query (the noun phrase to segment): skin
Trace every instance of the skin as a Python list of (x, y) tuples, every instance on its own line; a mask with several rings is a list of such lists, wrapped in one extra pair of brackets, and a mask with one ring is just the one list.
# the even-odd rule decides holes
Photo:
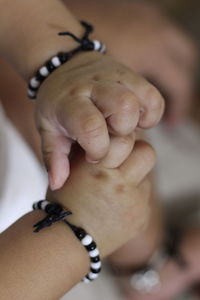
[[(150, 214), (147, 228), (142, 232), (137, 235), (134, 239), (130, 240), (127, 244), (120, 248), (115, 251), (109, 258), (109, 263), (113, 268), (119, 270), (117, 271), (124, 270), (130, 270), (130, 268), (136, 268), (139, 266), (145, 265), (149, 260), (152, 256), (156, 250), (158, 248), (162, 245), (163, 239), (163, 217), (161, 207), (154, 194), (153, 195), (150, 200)], [(128, 277), (126, 284), (122, 284), (121, 287), (124, 291), (124, 293), (130, 292), (130, 286), (128, 283)]]
[[(55, 17), (55, 15), (59, 14), (59, 18), (63, 20), (59, 28), (61, 27), (65, 30), (69, 29), (79, 35), (79, 27), (69, 27), (65, 20), (71, 20), (70, 16), (62, 18), (65, 11), (62, 7), (58, 9), (57, 6), (57, 2), (51, 2), (51, 10), (47, 9), (46, 2), (42, 2), (42, 4), (34, 5), (34, 9), (30, 9), (27, 7), (26, 11), (31, 12), (31, 19), (34, 20), (34, 23), (30, 23), (28, 18), (28, 22), (27, 27), (23, 17), (23, 28), (28, 28), (29, 34), (26, 38), (26, 44), (24, 44), (24, 36), (21, 36), (21, 29), (19, 21), (17, 27), (14, 19), (13, 21), (15, 24), (14, 29), (16, 33), (12, 35), (16, 37), (13, 41), (9, 35), (10, 39), (6, 39), (7, 45), (4, 45), (4, 49), (2, 49), (2, 53), (7, 59), (15, 68), (25, 79), (31, 75), (33, 71), (41, 65), (46, 57), (52, 55), (59, 50), (64, 49), (62, 50), (67, 51), (66, 44), (69, 46), (74, 47), (73, 43), (69, 40), (63, 43), (62, 41), (54, 38), (57, 33), (57, 29), (52, 31), (52, 28), (44, 26), (47, 30), (44, 30), (44, 32), (37, 32), (37, 35), (33, 34), (32, 36), (30, 33), (35, 31), (36, 25), (34, 24), (43, 24), (44, 19), (47, 24), (52, 17), (51, 11), (53, 13), (55, 22), (60, 22)], [(138, 90), (140, 90), (140, 84), (143, 85), (144, 83), (144, 95), (147, 99), (151, 98), (153, 100), (148, 103), (154, 102), (153, 107), (158, 105), (160, 108), (157, 115), (155, 117), (155, 110), (151, 111), (151, 105), (144, 110), (142, 106), (140, 107), (136, 103), (136, 95), (133, 96), (134, 90), (132, 93), (129, 88), (125, 89), (121, 92), (122, 86), (118, 87), (118, 92), (121, 91), (119, 101), (121, 104), (117, 106), (112, 104), (110, 108), (112, 114), (116, 113), (116, 107), (119, 112), (126, 105), (127, 101), (132, 111), (134, 105), (139, 110), (143, 109), (143, 116), (140, 116), (144, 119), (149, 116), (150, 122), (155, 119), (159, 119), (163, 109), (163, 101), (159, 94), (152, 85), (148, 84), (145, 80), (133, 73), (131, 77), (134, 78), (134, 88), (137, 83), (138, 85)], [(29, 142), (30, 140), (34, 149), (38, 148), (34, 146), (32, 135), (28, 132), (29, 124), (29, 119), (27, 119), (26, 128), (16, 120), (16, 111), (10, 110), (6, 96), (5, 92), (5, 106), (7, 109), (7, 111), (14, 121), (18, 128), (22, 130), (24, 135)], [(28, 110), (30, 112), (32, 108), (31, 105), (25, 104), (20, 99), (24, 92), (23, 90), (20, 90), (20, 94), (13, 90), (9, 89), (10, 93), (10, 106), (13, 106), (12, 103), (13, 98), (18, 94), (19, 99), (18, 97), (17, 101), (20, 101), (20, 105), (16, 107), (16, 109), (21, 108), (18, 112), (22, 116), (21, 120), (25, 118), (22, 112), (22, 106), (24, 108), (24, 112)], [(109, 63), (109, 58), (106, 58), (105, 63), (107, 68), (110, 63), (111, 76), (112, 75), (109, 79), (113, 76), (116, 81), (118, 81), (118, 76), (116, 79), (116, 67), (120, 72), (124, 73), (124, 80), (126, 73), (129, 77), (131, 71), (126, 68), (125, 70), (123, 66), (121, 66), (117, 63), (115, 64), (111, 59)], [(18, 10), (20, 6), (16, 7), (13, 5), (8, 11), (6, 10), (8, 7), (6, 2), (6, 6), (4, 8), (4, 13), (5, 19), (3, 19), (3, 23), (9, 18), (19, 16), (18, 14), (11, 13)], [(110, 86), (105, 84), (103, 96), (107, 92), (110, 99), (109, 88), (111, 91), (111, 95), (116, 98), (116, 91), (113, 95), (113, 84)], [(56, 148), (52, 149), (52, 143), (47, 141), (46, 146), (43, 150), (44, 153), (48, 153), (47, 149), (51, 148), (52, 152), (56, 152)], [(38, 37), (44, 41), (39, 50), (35, 51), (32, 44), (37, 45), (38, 41)], [(112, 149), (114, 143), (110, 142), (109, 147), (107, 154), (107, 161), (109, 161), (110, 150)], [(18, 77), (18, 84), (16, 88), (19, 92), (20, 87), (24, 88), (24, 86)], [(58, 127), (50, 129), (51, 136), (53, 136)], [(62, 165), (62, 159), (59, 164), (59, 158), (55, 163), (59, 167), (56, 169), (60, 169), (60, 165)], [(95, 97), (98, 102), (98, 93), (101, 95), (102, 93), (100, 88), (100, 92), (95, 92)], [(45, 110), (48, 108), (50, 107), (49, 103), (46, 103), (46, 109), (44, 107), (42, 113), (44, 114)], [(50, 123), (56, 119), (54, 118), (47, 118), (47, 122)], [(51, 172), (51, 164), (49, 173), (53, 173), (53, 177), (57, 177), (56, 173)], [(47, 131), (44, 125), (43, 130), (40, 126), (40, 131), (43, 132)], [(100, 103), (100, 100), (98, 105), (104, 106), (106, 101)], [(57, 48), (52, 47), (52, 49), (49, 48), (49, 45), (56, 45)], [(15, 84), (16, 75), (11, 78)], [(126, 115), (125, 113), (124, 118), (131, 113), (128, 110)], [(134, 110), (134, 119), (135, 117), (135, 113), (138, 117), (138, 112)], [(49, 32), (51, 32), (51, 40), (46, 36), (49, 36)], [(62, 137), (63, 133), (63, 130), (58, 132)], [(51, 184), (51, 187), (56, 188), (56, 184)], [(29, 5), (30, 1), (22, 4), (25, 5)], [(42, 115), (41, 122), (46, 118)], [(133, 98), (133, 100), (131, 103), (130, 93)], [(18, 49), (14, 53), (12, 52), (14, 49)], [(4, 87), (2, 80), (2, 91)], [(118, 119), (120, 120), (121, 116), (119, 114)], [(100, 62), (100, 58), (98, 56), (98, 62)], [(9, 84), (11, 79), (9, 74)], [(39, 115), (39, 110), (35, 113)], [(29, 114), (26, 113), (24, 114), (28, 117)], [(84, 118), (81, 122), (86, 122)], [(124, 130), (124, 128), (119, 128), (119, 130)], [(9, 13), (6, 17), (6, 11)], [(2, 38), (4, 38), (3, 33), (2, 31)], [(26, 57), (24, 57), (24, 53), (26, 53)], [(81, 72), (85, 72), (84, 68)], [(64, 149), (65, 153), (68, 149)], [(58, 179), (59, 186), (61, 184)], [(44, 18), (44, 13), (47, 19)], [(120, 81), (122, 76), (119, 76)], [(37, 137), (35, 140), (38, 143)], [(3, 73), (3, 80), (5, 80)], [(142, 97), (139, 102), (143, 100)], [(38, 117), (38, 124), (40, 120)], [(114, 131), (115, 135), (118, 133)], [(20, 10), (20, 14), (23, 12)], [(126, 99), (128, 95), (128, 101)], [(41, 101), (41, 107), (42, 105), (42, 99)], [(48, 0), (48, 5), (50, 3)], [(43, 13), (40, 12), (41, 9)], [(32, 38), (29, 40), (30, 36)], [(92, 59), (93, 63), (95, 61)], [(62, 107), (60, 109), (62, 112)], [(60, 122), (58, 118), (58, 123)], [(117, 124), (117, 119), (115, 121)], [(94, 71), (96, 72), (94, 67)]]
[[(37, 31), (37, 35), (29, 34), (28, 37), (31, 37), (31, 41), (26, 39), (26, 45), (24, 45), (24, 37), (20, 35), (20, 25), (17, 29), (16, 24), (14, 19), (12, 24), (12, 32), (14, 27), (16, 31), (13, 36), (17, 37), (14, 42), (8, 37), (1, 36), (7, 41), (7, 45), (4, 50), (6, 54), (7, 59), (14, 65), (16, 70), (26, 79), (32, 75), (33, 71), (39, 67), (43, 62), (48, 55), (49, 57), (61, 49), (67, 50), (66, 48), (66, 44), (71, 46), (73, 49), (74, 45), (71, 40), (66, 40), (62, 41), (54, 38), (57, 33), (57, 29), (52, 30), (52, 28), (48, 28), (48, 33), (51, 32), (52, 34), (50, 37), (45, 30), (41, 36)], [(111, 35), (105, 36), (105, 31), (103, 36), (102, 35), (102, 40), (104, 40), (108, 46), (112, 51), (112, 55), (126, 64), (130, 67), (130, 66), (149, 77), (151, 77), (156, 81), (157, 78), (161, 80), (162, 86), (168, 86), (168, 90), (177, 98), (174, 90), (181, 91), (175, 87), (173, 88), (172, 84), (174, 83), (174, 80), (171, 80), (172, 77), (170, 72), (168, 71), (166, 76), (163, 77), (164, 72), (156, 74), (152, 71), (161, 69), (156, 67), (157, 62), (160, 66), (161, 60), (166, 63), (163, 65), (168, 65), (172, 66), (171, 62), (171, 58), (169, 55), (163, 56), (157, 55), (156, 51), (159, 47), (151, 46), (153, 41), (155, 41), (159, 35), (159, 39), (163, 38), (163, 40), (166, 40), (165, 35), (163, 35), (163, 31), (159, 32), (153, 30), (156, 28), (162, 28), (162, 30), (168, 26), (165, 22), (166, 26), (159, 26), (159, 22), (155, 24), (155, 27), (150, 27), (152, 28), (152, 32), (156, 32), (155, 39), (143, 40), (133, 41), (134, 47), (135, 58), (132, 58), (132, 49), (130, 54), (128, 49), (120, 49), (119, 45), (122, 46), (127, 45), (127, 43), (123, 41), (116, 46), (112, 47), (114, 45), (115, 45), (114, 41), (110, 42)], [(45, 112), (46, 108), (42, 109), (42, 116), (41, 120), (39, 119), (38, 123), (40, 128), (41, 133), (48, 131), (49, 133), (49, 126), (44, 127), (40, 126), (40, 122), (42, 123), (47, 121), (48, 125), (53, 123), (53, 127), (51, 125), (50, 136), (56, 139), (52, 144), (52, 139), (46, 139), (42, 137), (43, 141), (46, 140), (43, 144), (45, 147), (45, 149), (43, 145), (43, 152), (49, 155), (45, 155), (46, 159), (45, 160), (50, 162), (50, 166), (48, 166), (49, 171), (50, 175), (50, 181), (52, 188), (57, 188), (62, 181), (61, 179), (65, 177), (66, 173), (64, 175), (64, 177), (62, 173), (62, 178), (57, 178), (57, 170), (60, 170), (60, 166), (63, 166), (63, 159), (65, 163), (69, 163), (66, 159), (66, 154), (67, 156), (69, 147), (65, 147), (66, 140), (68, 139), (68, 134), (67, 137), (64, 133), (64, 138), (62, 139), (63, 133), (63, 124), (59, 118), (57, 119), (58, 123), (62, 126), (62, 130), (58, 129), (54, 122), (55, 117), (53, 121), (52, 118), (45, 118), (46, 114), (47, 116), (49, 111)], [(66, 11), (65, 10), (58, 8), (57, 4), (51, 2), (51, 9), (54, 13), (54, 19), (64, 30), (68, 29), (72, 31), (77, 33), (77, 35), (81, 34), (81, 28), (73, 22), (73, 27), (72, 29), (66, 21), (70, 19), (72, 21), (72, 17), (68, 15), (67, 17), (62, 13)], [(44, 14), (37, 14), (42, 9), (41, 4), (38, 5), (33, 8), (29, 9), (27, 6), (27, 11), (31, 11), (31, 15), (33, 20), (35, 20), (35, 23), (26, 22), (24, 27), (28, 29), (30, 33), (35, 31), (35, 27), (36, 21), (41, 25), (44, 19)], [(146, 30), (148, 29), (150, 24), (152, 24), (152, 18), (157, 18), (158, 14), (148, 12), (148, 9), (146, 9), (146, 13), (143, 19), (141, 17), (143, 14), (141, 7), (140, 9), (141, 13), (140, 18), (131, 26), (135, 28), (140, 28), (141, 23), (145, 24), (144, 29), (145, 34), (149, 36), (153, 36), (148, 33), (146, 34)], [(188, 87), (186, 83), (189, 82), (190, 77), (188, 75), (188, 81), (186, 79), (184, 82), (183, 78), (186, 73), (181, 70), (179, 73), (179, 64), (175, 63), (174, 73), (177, 73), (177, 77), (180, 78), (180, 84), (178, 85), (183, 91), (183, 87), (185, 88), (183, 92), (179, 97), (179, 99), (185, 99), (188, 92), (186, 94)], [(151, 56), (155, 54), (156, 59), (154, 61), (154, 65), (150, 67), (146, 60), (146, 57), (149, 57), (150, 48), (151, 50)], [(35, 51), (33, 44), (37, 45), (38, 41), (38, 37), (44, 41), (39, 50)], [(59, 143), (65, 146), (58, 148), (62, 149), (62, 153), (58, 153), (56, 146), (57, 144), (57, 140), (61, 140), (63, 141)], [(186, 49), (186, 43), (180, 42), (180, 46), (176, 45), (176, 49)], [(131, 32), (131, 37), (127, 34), (126, 38), (129, 42), (128, 45), (130, 45), (130, 40), (137, 35)], [(44, 23), (48, 23), (52, 16), (49, 9), (48, 11), (48, 17), (46, 14), (46, 19)], [(17, 8), (12, 3), (13, 8), (10, 11), (12, 14), (12, 17), (18, 15), (12, 13), (12, 10), (16, 11)], [(148, 49), (148, 55), (144, 52), (141, 51), (141, 44), (143, 49)], [(114, 134), (121, 134), (120, 130), (124, 130), (124, 128), (119, 127), (119, 133), (115, 130)], [(184, 62), (185, 61), (189, 62), (185, 55), (181, 56)], [(119, 28), (116, 23), (111, 27), (106, 28), (112, 28), (112, 30), (117, 27)], [(123, 29), (123, 35), (119, 35), (124, 37), (124, 31), (129, 32), (127, 27)], [(26, 58), (26, 63), (24, 63), (24, 53), (28, 54)], [(136, 62), (138, 61), (143, 62), (143, 65), (137, 65)], [(100, 101), (96, 101), (100, 105), (104, 105), (107, 101), (100, 103)], [(34, 141), (30, 137), (30, 135), (25, 133), (29, 140)], [(116, 36), (112, 32), (106, 29), (106, 32), (112, 33), (112, 37)], [(120, 111), (124, 108), (122, 106), (118, 106), (118, 110)], [(137, 117), (138, 113), (134, 110), (134, 117)], [(90, 148), (86, 148), (85, 151), (90, 153)], [(133, 5), (132, 9), (136, 11), (137, 7)], [(15, 53), (10, 53), (11, 49), (15, 49)], [(47, 9), (43, 1), (43, 9)], [(59, 19), (55, 19), (55, 15), (59, 15)], [(101, 90), (98, 89), (99, 96), (101, 96)], [(126, 53), (122, 59), (121, 53)], [(54, 48), (54, 45), (58, 46), (58, 50)], [(106, 85), (104, 88), (107, 92), (108, 89)], [(187, 64), (186, 69), (188, 69), (190, 63)], [(109, 88), (112, 94), (112, 87), (110, 86)], [(162, 54), (164, 49), (159, 49)], [(43, 19), (37, 19), (41, 15)], [(60, 19), (64, 20), (63, 21), (61, 26)], [(181, 33), (176, 32), (177, 37)], [(107, 95), (108, 96), (110, 101), (110, 95), (108, 92)], [(114, 115), (116, 112), (114, 109), (112, 112)], [(87, 156), (87, 160), (91, 160), (91, 158)], [(131, 243), (131, 247), (135, 245), (135, 243)], [(149, 94), (146, 98), (148, 103)], [(117, 116), (120, 121), (121, 115)], [(138, 45), (138, 49), (136, 52), (136, 45)], [(53, 45), (50, 50), (49, 45)], [(126, 96), (128, 92), (124, 90)], [(78, 127), (74, 127), (78, 132)], [(116, 98), (116, 95), (114, 94), (113, 98)], [(140, 104), (141, 99), (138, 100), (139, 104)], [(84, 118), (83, 120), (84, 124), (86, 121)], [(121, 13), (121, 5), (120, 7), (120, 15)], [(7, 16), (7, 18), (11, 18), (11, 16)], [(147, 23), (143, 22), (147, 19)], [(120, 68), (118, 64), (116, 68)], [(170, 36), (172, 32), (170, 29)], [(66, 129), (64, 125), (64, 132)], [(102, 110), (102, 116), (104, 113)], [(51, 171), (51, 167), (54, 169)], [(5, 14), (5, 9), (3, 10)], [(107, 38), (107, 43), (105, 38)], [(129, 64), (131, 60), (131, 65)], [(49, 158), (50, 155), (52, 159)], [(66, 167), (65, 172), (66, 172), (67, 168)], [(25, 5), (25, 2), (22, 4)], [(26, 18), (29, 20), (29, 17)], [(118, 91), (117, 95), (120, 92)], [(131, 111), (128, 112), (131, 114)], [(57, 137), (58, 134), (59, 139)], [(51, 153), (53, 154), (52, 157)], [(129, 252), (130, 254), (130, 247)], [(7, 8), (7, 2), (6, 5)], [(111, 130), (111, 128), (108, 129)], [(112, 130), (113, 133), (113, 127)], [(146, 238), (146, 236), (143, 237)], [(49, 20), (48, 18), (49, 15)], [(24, 22), (24, 17), (23, 20)], [(4, 20), (6, 19), (1, 19)], [(48, 40), (47, 38), (48, 35)], [(19, 46), (20, 43), (20, 48)], [(48, 45), (48, 50), (47, 48)], [(62, 106), (61, 109), (62, 111)], [(148, 112), (148, 107), (147, 110)], [(133, 121), (135, 120), (130, 120)]]
[[(49, 181), (52, 189), (56, 189), (62, 186), (69, 174), (69, 160), (70, 146), (74, 138), (79, 140), (81, 145), (85, 151), (88, 161), (95, 161), (103, 159), (109, 150), (109, 127), (105, 122), (105, 106), (107, 101), (104, 97), (108, 97), (111, 103), (109, 115), (122, 111), (123, 115), (117, 114), (111, 123), (115, 123), (114, 130), (116, 136), (126, 135), (132, 132), (138, 124), (144, 123), (146, 118), (150, 118), (150, 123), (154, 120), (159, 120), (163, 112), (164, 106), (162, 97), (154, 87), (139, 76), (108, 57), (103, 59), (99, 54), (89, 53), (87, 60), (84, 54), (78, 56), (60, 68), (47, 79), (45, 86), (48, 87), (48, 81), (55, 87), (54, 97), (49, 100), (49, 89), (43, 90), (42, 94), (37, 101), (36, 115), (42, 141), (42, 151), (45, 155), (44, 160), (48, 161)], [(1, 20), (0, 39), (5, 42), (1, 44), (0, 51), (1, 56), (7, 60), (23, 78), (27, 81), (42, 64), (49, 58), (61, 51), (69, 51), (78, 45), (69, 37), (60, 37), (57, 33), (61, 31), (70, 31), (80, 37), (83, 33), (83, 29), (77, 20), (65, 6), (62, 1), (52, 0), (37, 1), (33, 0), (28, 1), (20, 0), (10, 3), (4, 0), (0, 5), (0, 14)], [(68, 111), (69, 105), (68, 89), (64, 78), (59, 79), (57, 75), (64, 70), (69, 71), (78, 61), (79, 75), (87, 74), (87, 80), (83, 83), (84, 89), (83, 91), (80, 79), (74, 77), (74, 82), (70, 81), (70, 89), (75, 91), (75, 96), (83, 97), (90, 95), (91, 81), (93, 75), (100, 76), (106, 85), (102, 88), (94, 89), (95, 101), (98, 105), (98, 110), (94, 102), (85, 104), (85, 114), (80, 115), (80, 110), (75, 110), (68, 121)], [(81, 136), (77, 137), (80, 126), (74, 120), (80, 118), (81, 124), (85, 124)], [(112, 83), (120, 82), (123, 76), (123, 87), (118, 85), (114, 93), (113, 89), (116, 86)], [(101, 66), (105, 67), (105, 63), (107, 68), (102, 77)], [(143, 125), (147, 128), (151, 127), (148, 121)], [(59, 113), (54, 109), (59, 105)], [(60, 173), (60, 166), (65, 166)], [(129, 120), (132, 113), (133, 120)], [(126, 124), (124, 120), (129, 116)], [(59, 150), (56, 143), (60, 144)], [(117, 104), (113, 105), (115, 99)], [(86, 60), (89, 65), (85, 65)], [(144, 114), (139, 114), (141, 110)]]
[[(151, 187), (148, 181), (144, 179), (152, 168), (155, 161), (155, 153), (146, 143), (138, 141), (128, 157), (124, 162), (120, 164), (120, 160), (116, 157), (122, 153), (115, 154), (118, 167), (114, 168), (107, 167), (107, 162), (93, 165), (86, 162), (82, 154), (81, 161), (77, 159), (72, 160), (72, 173), (62, 189), (50, 194), (46, 197), (53, 201), (58, 201), (64, 205), (75, 214), (69, 217), (72, 222), (83, 227), (91, 232), (91, 235), (95, 235), (95, 239), (99, 245), (103, 245), (102, 254), (107, 255), (111, 253), (113, 248), (117, 248), (116, 241), (125, 239), (129, 239), (133, 236), (140, 230), (145, 228), (148, 214), (149, 216), (148, 204), (151, 193)], [(135, 220), (134, 225), (130, 231), (130, 238), (128, 235), (127, 228), (132, 226), (130, 221)], [(110, 234), (109, 228), (112, 228), (112, 248), (108, 237)], [(79, 189), (75, 188), (77, 180), (79, 181)], [(117, 220), (124, 218), (123, 225)], [(96, 216), (97, 210), (99, 218), (96, 221)], [(86, 185), (87, 190), (83, 191)], [(97, 187), (96, 181), (99, 183)], [(86, 207), (90, 207), (89, 211)], [(93, 224), (92, 229), (90, 224)]]
[(64, 2), (79, 19), (87, 19), (94, 25), (99, 36), (106, 44), (112, 57), (146, 77), (158, 87), (165, 97), (167, 102), (167, 112), (165, 118), (168, 125), (175, 126), (184, 120), (189, 114), (193, 102), (194, 84), (194, 76), (198, 57), (197, 48), (194, 42), (177, 24), (173, 23), (158, 6), (149, 1), (126, 0), (124, 1), (119, 0), (99, 1), (88, 0), (84, 1), (78, 0), (65, 0)]
[(134, 300), (168, 300), (173, 298), (179, 295), (183, 292), (191, 289), (199, 280), (200, 274), (199, 263), (200, 259), (199, 254), (200, 247), (199, 228), (187, 229), (180, 245), (180, 250), (179, 250), (182, 254), (188, 265), (186, 269), (182, 270), (173, 259), (170, 259), (164, 267), (160, 272), (161, 282), (159, 289), (156, 289), (149, 293), (140, 294), (133, 290), (127, 293), (127, 299)]
[[(143, 229), (147, 223), (149, 214), (149, 200), (151, 196), (151, 187), (148, 176), (155, 162), (155, 152), (146, 142), (137, 142), (133, 150), (133, 139), (123, 140), (114, 137), (110, 143), (117, 143), (118, 147), (122, 147), (122, 151), (118, 152), (114, 151), (109, 153), (113, 158), (113, 166), (106, 160), (94, 166), (85, 161), (83, 153), (80, 149), (75, 151), (71, 161), (72, 171), (69, 179), (60, 190), (53, 192), (49, 191), (46, 198), (52, 201), (56, 200), (74, 213), (68, 219), (73, 223), (86, 229), (87, 232), (93, 236), (100, 250), (102, 258), (108, 255)], [(45, 229), (39, 233), (33, 233), (32, 225), (44, 217), (45, 213), (36, 211), (24, 216), (0, 235), (0, 299), (20, 299), (41, 300), (45, 299), (54, 300), (58, 299), (73, 286), (78, 283), (88, 270), (89, 264), (88, 256), (86, 252), (69, 228), (61, 222), (57, 223), (53, 226)]]
[[(135, 131), (136, 127), (145, 128), (149, 128), (155, 126), (159, 121), (162, 115), (164, 108), (164, 104), (163, 99), (157, 90), (145, 80), (132, 72), (127, 68), (117, 63), (107, 56), (103, 56), (98, 53), (86, 53), (77, 56), (54, 72), (44, 83), (39, 90), (38, 97), (36, 103), (36, 113), (37, 125), (41, 134), (43, 154), (47, 166), (48, 166), (51, 188), (55, 189), (59, 184), (65, 180), (69, 172), (69, 164), (68, 157), (72, 143), (76, 140), (86, 152), (86, 157), (89, 162), (95, 163), (101, 160), (102, 156), (106, 157), (110, 144), (110, 140), (109, 133), (116, 136), (125, 136), (130, 134)], [(57, 174), (56, 179), (54, 174)]]

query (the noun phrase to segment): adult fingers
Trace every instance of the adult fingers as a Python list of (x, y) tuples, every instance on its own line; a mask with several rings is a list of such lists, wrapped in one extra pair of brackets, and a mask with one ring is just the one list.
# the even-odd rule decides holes
[(131, 133), (137, 126), (139, 119), (140, 113), (139, 100), (135, 94), (131, 90), (124, 86), (118, 83), (109, 81), (110, 82), (104, 82), (100, 81), (102, 82), (97, 82), (94, 86), (92, 90), (91, 96), (92, 100), (95, 104), (100, 110), (106, 118), (108, 124), (112, 131), (112, 133), (116, 133), (118, 135), (127, 135)]
[(107, 154), (109, 147), (109, 138), (107, 126), (106, 122), (102, 114), (98, 109), (91, 101), (88, 97), (84, 96), (71, 97), (67, 102), (66, 102), (61, 105), (61, 109), (58, 113), (58, 120), (67, 132), (70, 137), (74, 140), (76, 140), (85, 151), (87, 160), (91, 162), (95, 162), (100, 160)]
[(156, 157), (155, 152), (151, 146), (147, 143), (143, 141), (137, 141), (132, 152), (125, 162), (119, 167), (122, 173), (125, 178), (129, 183), (137, 185), (141, 183), (144, 179), (150, 172), (154, 166), (155, 164)]

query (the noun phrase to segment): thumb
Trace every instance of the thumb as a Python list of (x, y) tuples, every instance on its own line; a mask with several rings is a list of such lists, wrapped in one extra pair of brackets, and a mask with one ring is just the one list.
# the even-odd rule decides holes
[(49, 131), (45, 130), (40, 131), (41, 136), (42, 148), (43, 158), (48, 174), (50, 189), (55, 190), (61, 188), (68, 177), (70, 169), (68, 156), (70, 152), (72, 141), (68, 138), (64, 136), (59, 135), (54, 132)]

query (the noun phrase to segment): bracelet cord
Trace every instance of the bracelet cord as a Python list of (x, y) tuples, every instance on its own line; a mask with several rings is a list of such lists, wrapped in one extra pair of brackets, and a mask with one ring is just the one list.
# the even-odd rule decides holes
[(77, 37), (77, 36), (70, 32), (59, 32), (58, 35), (63, 36), (69, 36), (76, 41), (79, 45), (79, 46), (72, 50), (68, 52), (60, 52), (47, 61), (46, 62), (36, 73), (29, 81), (27, 92), (28, 97), (31, 99), (36, 99), (38, 91), (42, 83), (52, 72), (58, 68), (63, 64), (72, 58), (72, 57), (80, 52), (92, 51), (96, 51), (101, 53), (104, 54), (106, 50), (106, 48), (104, 44), (97, 40), (90, 40), (89, 38), (90, 32), (91, 34), (93, 30), (93, 26), (89, 24), (84, 21), (80, 21), (81, 25), (85, 28), (85, 31), (82, 37), (82, 38)]
[(67, 216), (71, 215), (73, 213), (68, 210), (64, 210), (60, 204), (56, 203), (52, 203), (46, 200), (42, 200), (33, 204), (33, 209), (36, 210), (38, 209), (46, 212), (47, 216), (32, 226), (35, 228), (33, 232), (37, 233), (41, 230), (54, 224), (55, 222), (62, 221), (70, 228), (81, 243), (85, 248), (89, 255), (90, 263), (90, 270), (88, 274), (82, 279), (83, 282), (88, 283), (92, 281), (97, 278), (101, 270), (101, 263), (100, 254), (96, 244), (91, 236), (87, 234), (87, 232), (82, 228), (76, 226), (72, 224), (67, 220)]

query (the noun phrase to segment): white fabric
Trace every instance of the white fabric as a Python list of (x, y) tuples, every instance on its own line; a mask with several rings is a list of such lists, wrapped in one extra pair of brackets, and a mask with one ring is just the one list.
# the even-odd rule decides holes
[(0, 180), (0, 232), (2, 231), (20, 217), (32, 209), (32, 203), (36, 201), (44, 198), (47, 185), (47, 181), (45, 173), (30, 149), (9, 121), (4, 116), (0, 106)]

